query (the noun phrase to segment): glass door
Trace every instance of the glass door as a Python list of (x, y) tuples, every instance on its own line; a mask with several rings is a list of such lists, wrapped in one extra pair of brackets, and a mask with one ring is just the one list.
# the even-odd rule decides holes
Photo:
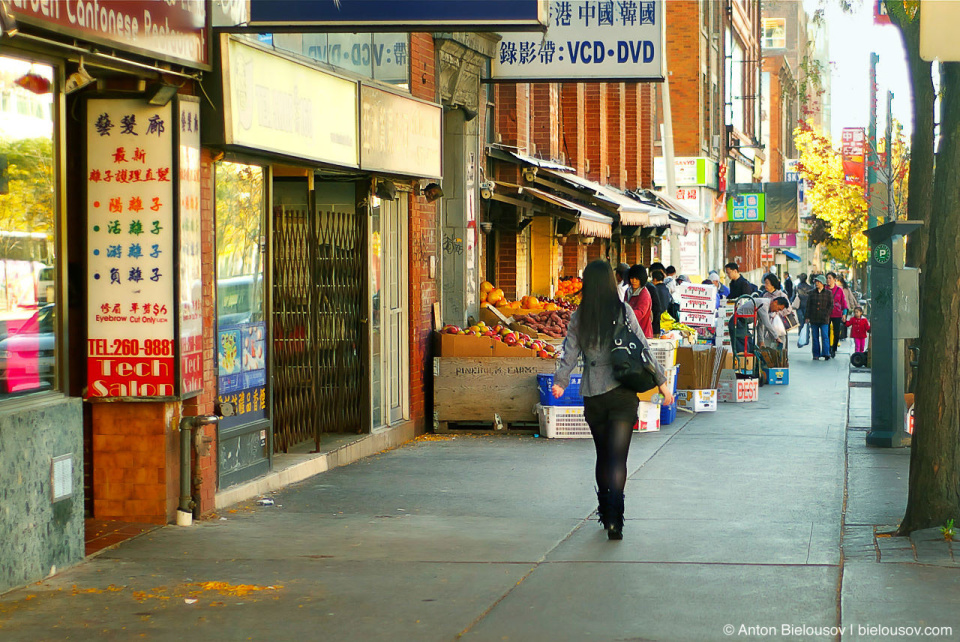
[(371, 332), (371, 380), (372, 426), (391, 425), (408, 417), (409, 360), (407, 334), (407, 281), (406, 277), (408, 200), (406, 193), (400, 193), (395, 200), (372, 198), (371, 215)]

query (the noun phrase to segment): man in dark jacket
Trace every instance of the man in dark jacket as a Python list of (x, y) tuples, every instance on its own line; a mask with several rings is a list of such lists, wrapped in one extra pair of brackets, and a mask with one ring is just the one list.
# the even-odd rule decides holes
[(811, 326), (813, 360), (818, 360), (822, 357), (826, 360), (831, 359), (830, 334), (830, 319), (834, 304), (834, 297), (830, 290), (826, 289), (826, 278), (818, 274), (815, 278), (815, 290), (809, 293), (806, 308), (806, 318)]
[(750, 294), (757, 291), (757, 287), (749, 282), (740, 274), (738, 264), (734, 262), (730, 262), (723, 267), (730, 282), (729, 287), (730, 292), (727, 298), (730, 300), (735, 300), (741, 296)]
[(792, 301), (794, 297), (794, 284), (790, 275), (787, 271), (784, 275), (783, 283), (782, 283), (784, 291), (787, 295), (788, 300)]
[(675, 320), (679, 320), (678, 315), (674, 313), (674, 300), (667, 286), (664, 282), (665, 274), (662, 270), (654, 269), (651, 273), (651, 280), (655, 287), (659, 295), (660, 299), (661, 310), (669, 313)]

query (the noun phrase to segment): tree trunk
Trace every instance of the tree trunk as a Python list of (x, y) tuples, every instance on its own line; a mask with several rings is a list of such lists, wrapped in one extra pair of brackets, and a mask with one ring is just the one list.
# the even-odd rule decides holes
[(923, 268), (928, 245), (933, 188), (934, 158), (934, 110), (935, 94), (932, 79), (932, 64), (921, 59), (919, 53), (919, 13), (911, 18), (907, 16), (902, 1), (896, 2), (887, 1), (888, 13), (901, 32), (908, 58), (912, 94), (914, 123), (911, 140), (910, 169), (908, 185), (907, 219), (924, 221), (924, 227), (910, 235), (907, 244), (907, 265)]
[(949, 519), (960, 519), (960, 390), (960, 293), (957, 285), (960, 281), (960, 236), (957, 232), (958, 213), (960, 209), (960, 63), (942, 64), (941, 140), (937, 156), (922, 299), (921, 352), (916, 393), (916, 424), (912, 444), (908, 501), (905, 515), (900, 528), (901, 533), (942, 525)]

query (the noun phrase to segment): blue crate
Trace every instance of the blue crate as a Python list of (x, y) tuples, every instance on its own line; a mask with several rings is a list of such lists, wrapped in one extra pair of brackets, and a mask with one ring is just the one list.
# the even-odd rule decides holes
[(541, 406), (583, 406), (584, 404), (580, 391), (581, 379), (581, 375), (571, 375), (569, 385), (565, 388), (564, 393), (560, 399), (554, 399), (552, 392), (552, 388), (554, 384), (554, 374), (538, 374), (537, 376), (540, 399)]
[(661, 405), (660, 418), (661, 425), (670, 425), (675, 420), (677, 412), (677, 403), (676, 400), (668, 406)]
[(768, 385), (780, 386), (785, 385), (789, 385), (789, 368), (767, 368), (766, 370)]

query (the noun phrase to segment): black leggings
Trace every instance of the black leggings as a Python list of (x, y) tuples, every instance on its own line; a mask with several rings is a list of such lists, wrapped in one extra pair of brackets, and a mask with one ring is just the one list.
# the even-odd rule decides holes
[(831, 318), (831, 323), (833, 327), (833, 335), (831, 345), (831, 354), (835, 355), (842, 332), (845, 326), (842, 318)]
[(623, 492), (627, 476), (627, 459), (634, 426), (637, 421), (638, 399), (637, 394), (621, 386), (601, 395), (584, 398), (584, 414), (594, 440), (597, 456), (595, 473), (597, 486), (600, 491), (610, 490)]

